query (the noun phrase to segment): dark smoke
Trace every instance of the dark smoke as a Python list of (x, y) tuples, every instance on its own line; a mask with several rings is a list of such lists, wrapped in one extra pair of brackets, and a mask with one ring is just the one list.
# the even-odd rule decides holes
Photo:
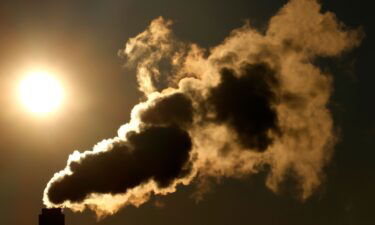
[(191, 124), (193, 120), (193, 108), (191, 100), (188, 97), (181, 93), (178, 93), (168, 96), (155, 100), (155, 103), (146, 110), (141, 113), (140, 117), (143, 122), (147, 124), (160, 125), (170, 125), (187, 126)]
[[(182, 127), (188, 128), (192, 124), (194, 111), (191, 100), (185, 95), (181, 93), (175, 93), (154, 99), (145, 110), (140, 112), (140, 119), (143, 123), (144, 128), (140, 133), (130, 132), (126, 135), (127, 142), (116, 142), (106, 151), (96, 154), (88, 154), (79, 161), (72, 161), (69, 166), (72, 173), (53, 183), (49, 189), (47, 194), (51, 202), (55, 204), (61, 204), (66, 201), (73, 203), (78, 203), (83, 201), (92, 194), (118, 194), (125, 193), (130, 189), (146, 183), (152, 179), (161, 188), (167, 187), (175, 180), (188, 175), (191, 169), (189, 159), (192, 143), (189, 135)], [(218, 123), (226, 123), (237, 133), (239, 141), (245, 148), (263, 151), (272, 143), (272, 139), (268, 136), (268, 131), (277, 131), (277, 116), (272, 106), (277, 100), (272, 90), (277, 84), (274, 72), (265, 64), (257, 64), (253, 65), (247, 64), (238, 76), (233, 70), (225, 68), (221, 70), (221, 83), (209, 91), (209, 96), (202, 104), (210, 109), (203, 112), (213, 111), (215, 116), (207, 121)]]
[(244, 148), (262, 151), (266, 150), (269, 145), (272, 144), (272, 138), (267, 134), (271, 131), (278, 132), (277, 115), (274, 106), (276, 103), (276, 97), (273, 89), (277, 86), (277, 82), (275, 72), (268, 66), (262, 63), (253, 65), (249, 64), (245, 65), (241, 70), (241, 74), (237, 74), (234, 70), (226, 68), (221, 70), (221, 81), (219, 85), (211, 90), (207, 103), (212, 109), (215, 115), (213, 121), (220, 123), (227, 123), (237, 134), (239, 142)]
[(53, 183), (47, 193), (50, 200), (55, 204), (60, 204), (68, 200), (71, 202), (81, 202), (92, 193), (106, 193), (115, 194), (124, 193), (129, 189), (135, 187), (152, 179), (156, 182), (159, 187), (163, 187), (167, 186), (175, 179), (189, 173), (190, 169), (188, 162), (189, 158), (189, 154), (192, 146), (191, 140), (187, 132), (175, 126), (167, 127), (151, 127), (144, 130), (140, 133), (130, 132), (127, 136), (128, 141), (125, 143), (118, 142), (113, 144), (112, 148), (98, 154), (88, 154), (78, 162), (72, 162), (69, 166), (73, 174), (65, 176), (63, 179)]

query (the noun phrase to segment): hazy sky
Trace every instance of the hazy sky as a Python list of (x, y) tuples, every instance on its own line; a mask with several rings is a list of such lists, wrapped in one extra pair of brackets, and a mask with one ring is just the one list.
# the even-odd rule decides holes
[[(235, 0), (231, 1), (213, 0), (174, 1), (170, 0), (121, 0), (29, 1), (5, 0), (0, 3), (0, 101), (2, 108), (0, 115), (0, 224), (10, 224), (25, 225), (36, 224), (42, 206), (42, 195), (46, 184), (54, 173), (64, 168), (68, 155), (76, 149), (87, 150), (100, 140), (115, 136), (120, 125), (128, 122), (132, 108), (142, 96), (138, 90), (135, 75), (123, 68), (123, 60), (116, 55), (129, 38), (135, 36), (144, 31), (152, 20), (160, 16), (174, 20), (173, 30), (180, 39), (196, 43), (205, 48), (219, 45), (233, 28), (241, 27), (248, 18), (257, 29), (264, 30), (269, 20), (287, 1), (276, 0)], [(124, 208), (114, 215), (97, 222), (93, 212), (75, 213), (65, 209), (66, 225), (85, 225), (100, 224), (104, 225), (189, 224), (244, 224), (327, 225), (346, 224), (366, 225), (374, 224), (373, 208), (375, 184), (375, 140), (374, 100), (375, 94), (371, 54), (374, 50), (372, 15), (370, 3), (345, 0), (322, 1), (323, 9), (333, 11), (342, 22), (351, 27), (362, 27), (366, 35), (360, 47), (338, 59), (324, 60), (317, 62), (326, 71), (332, 74), (334, 81), (333, 97), (329, 104), (339, 139), (333, 158), (325, 170), (326, 179), (317, 192), (303, 204), (289, 192), (278, 195), (266, 188), (264, 182), (265, 174), (252, 175), (243, 179), (224, 179), (204, 196), (204, 200), (198, 203), (191, 197), (194, 192), (194, 186), (180, 187), (176, 193), (165, 196), (157, 196), (138, 208), (131, 206)], [(20, 106), (15, 92), (19, 80), (25, 72), (36, 67), (52, 69), (63, 83), (68, 95), (62, 108), (54, 116), (43, 118), (34, 117)]]

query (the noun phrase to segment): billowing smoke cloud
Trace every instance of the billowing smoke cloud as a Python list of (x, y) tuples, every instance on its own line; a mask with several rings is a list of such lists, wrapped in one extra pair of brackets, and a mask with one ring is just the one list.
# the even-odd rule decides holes
[(138, 206), (146, 201), (154, 194), (164, 195), (176, 191), (178, 184), (188, 185), (194, 180), (198, 180), (198, 196), (204, 192), (205, 182), (211, 178), (234, 177), (244, 177), (258, 172), (265, 167), (270, 168), (265, 185), (276, 193), (286, 177), (294, 177), (300, 199), (307, 199), (320, 184), (324, 176), (323, 169), (331, 157), (335, 140), (332, 117), (327, 107), (332, 90), (332, 77), (319, 69), (314, 63), (317, 57), (335, 57), (358, 45), (361, 39), (361, 31), (348, 29), (336, 19), (334, 14), (320, 12), (321, 8), (316, 0), (291, 0), (270, 21), (266, 33), (259, 32), (247, 23), (242, 27), (233, 31), (221, 44), (209, 50), (204, 49), (195, 44), (180, 41), (172, 34), (171, 22), (160, 17), (154, 20), (144, 32), (129, 40), (119, 53), (130, 67), (136, 67), (139, 89), (145, 94), (145, 100), (134, 107), (130, 122), (119, 128), (118, 137), (100, 142), (92, 150), (81, 153), (76, 150), (69, 158), (66, 168), (55, 174), (46, 187), (43, 200), (47, 206), (69, 207), (74, 210), (82, 210), (87, 207), (96, 211), (99, 216), (115, 213), (120, 208), (130, 204)]
[[(177, 127), (170, 126), (166, 127), (155, 127), (147, 128), (138, 134), (130, 131), (127, 135), (127, 143), (117, 142), (112, 142), (110, 148), (100, 154), (93, 154), (86, 152), (83, 164), (73, 160), (69, 165), (71, 173), (58, 182), (52, 183), (49, 189), (49, 197), (52, 202), (60, 204), (67, 200), (74, 202), (79, 202), (84, 200), (88, 194), (93, 193), (106, 194), (104, 193), (117, 194), (125, 193), (128, 189), (133, 188), (151, 179), (155, 181), (158, 187), (167, 187), (177, 178), (185, 176), (191, 170), (188, 165), (189, 155), (192, 145), (189, 135), (186, 131), (180, 129)], [(83, 182), (88, 179), (91, 182)]]

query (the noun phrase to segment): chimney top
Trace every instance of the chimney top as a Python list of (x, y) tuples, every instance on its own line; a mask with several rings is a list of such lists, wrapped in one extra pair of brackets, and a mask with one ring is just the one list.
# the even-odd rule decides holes
[(65, 223), (65, 218), (61, 208), (44, 208), (43, 207), (42, 212), (39, 216), (39, 225), (64, 225)]

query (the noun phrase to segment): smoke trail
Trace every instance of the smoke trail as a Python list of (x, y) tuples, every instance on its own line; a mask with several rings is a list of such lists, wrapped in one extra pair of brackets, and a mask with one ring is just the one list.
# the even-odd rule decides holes
[(319, 185), (323, 176), (323, 168), (328, 162), (332, 154), (335, 141), (332, 118), (327, 106), (332, 90), (332, 76), (321, 71), (313, 62), (318, 57), (335, 57), (360, 44), (361, 32), (344, 27), (335, 17), (333, 13), (320, 13), (321, 7), (316, 0), (290, 0), (270, 21), (267, 31), (263, 34), (251, 27), (248, 23), (232, 32), (221, 44), (208, 51), (195, 44), (180, 41), (172, 34), (171, 22), (160, 17), (154, 20), (144, 32), (129, 40), (119, 53), (129, 66), (136, 67), (139, 87), (147, 99), (133, 108), (130, 122), (119, 129), (118, 137), (98, 143), (92, 150), (81, 153), (77, 151), (70, 156), (65, 169), (55, 174), (45, 189), (43, 200), (47, 206), (68, 207), (74, 210), (82, 210), (86, 207), (95, 210), (98, 216), (113, 214), (122, 207), (131, 204), (138, 206), (148, 200), (152, 194), (166, 194), (174, 192), (179, 184), (188, 185), (194, 179), (202, 182), (197, 193), (204, 193), (204, 182), (211, 177), (241, 177), (257, 173), (264, 165), (270, 168), (266, 183), (267, 187), (276, 192), (286, 176), (293, 176), (300, 192), (295, 194), (302, 199), (308, 198)]
[[(110, 148), (100, 154), (91, 154), (87, 151), (82, 164), (76, 161), (70, 162), (69, 166), (71, 170), (71, 174), (66, 176), (58, 182), (52, 183), (49, 190), (49, 197), (51, 201), (58, 204), (68, 200), (72, 202), (79, 202), (84, 200), (89, 193), (97, 193), (102, 194), (106, 193), (115, 194), (124, 193), (129, 189), (138, 186), (152, 178), (156, 183), (158, 187), (168, 187), (174, 179), (183, 176), (189, 172), (190, 168), (187, 163), (189, 157), (189, 153), (192, 144), (189, 136), (186, 132), (176, 127), (154, 127), (148, 128), (138, 134), (133, 132), (127, 134), (128, 143), (112, 142)], [(91, 182), (81, 182), (88, 179)]]

